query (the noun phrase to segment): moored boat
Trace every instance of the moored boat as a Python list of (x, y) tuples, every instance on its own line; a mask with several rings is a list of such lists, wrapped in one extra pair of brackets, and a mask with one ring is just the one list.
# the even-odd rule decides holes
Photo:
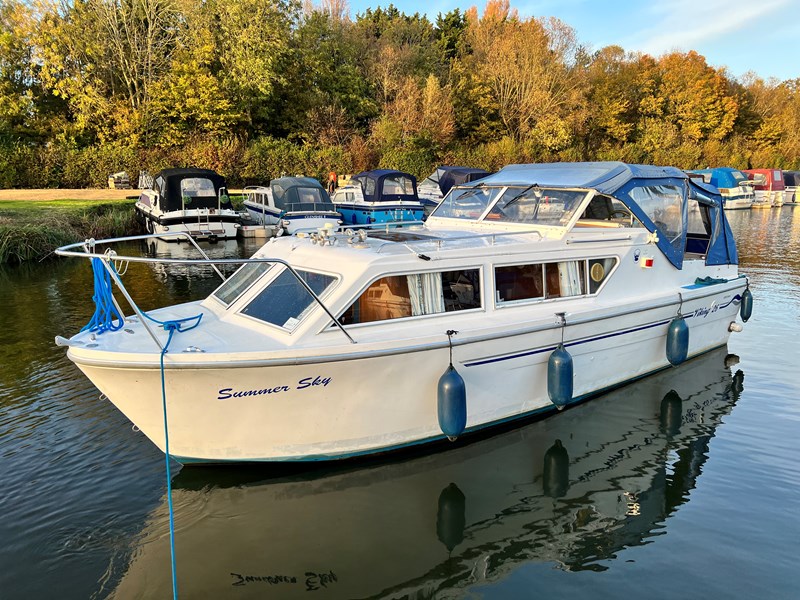
[[(210, 169), (183, 168), (164, 169), (153, 177), (151, 187), (142, 191), (135, 205), (137, 218), (149, 233), (164, 234), (179, 232), (186, 232), (194, 238), (211, 240), (235, 238), (241, 218), (239, 212), (233, 209), (224, 177)], [(168, 235), (162, 239), (176, 241), (179, 237)]]
[(418, 197), (416, 179), (413, 175), (393, 170), (380, 169), (359, 173), (351, 178), (349, 184), (336, 188), (331, 200), (342, 215), (344, 223), (348, 225), (363, 225), (417, 221), (424, 217), (424, 208)]
[(755, 197), (753, 208), (764, 206), (769, 207), (779, 207), (783, 205), (785, 200), (785, 196), (784, 192), (785, 188), (783, 176), (781, 170), (777, 169), (750, 169), (744, 171), (754, 183)]
[(800, 171), (785, 170), (783, 172), (785, 191), (784, 189), (785, 199), (784, 204), (789, 205), (800, 205)]
[[(167, 324), (164, 331), (153, 327), (137, 308), (121, 331), (81, 332), (66, 341), (69, 356), (97, 387), (162, 450), (166, 450), (161, 380), (163, 374), (168, 405), (171, 454), (182, 462), (331, 460), (378, 453), (459, 436), (508, 421), (546, 413), (576, 403), (725, 344), (741, 308), (746, 321), (752, 305), (746, 279), (738, 273), (736, 248), (717, 189), (692, 180), (679, 169), (614, 163), (511, 165), (479, 182), (454, 187), (424, 225), (379, 231), (324, 232), (272, 239), (204, 301), (151, 311), (149, 317)], [(111, 269), (110, 258), (85, 243), (59, 249), (60, 254), (93, 257)], [(172, 324), (195, 318), (200, 324), (185, 332)]]
[(702, 175), (705, 182), (718, 188), (723, 199), (723, 206), (727, 210), (750, 209), (753, 205), (755, 195), (752, 182), (745, 173), (737, 169), (725, 167), (695, 170), (690, 172)]
[(279, 227), (291, 234), (301, 230), (312, 230), (324, 227), (338, 227), (342, 218), (331, 201), (328, 193), (316, 179), (305, 177), (281, 177), (271, 181), (269, 186), (249, 186), (244, 188), (243, 193), (245, 197), (243, 204), (250, 217), (260, 225), (270, 225)]

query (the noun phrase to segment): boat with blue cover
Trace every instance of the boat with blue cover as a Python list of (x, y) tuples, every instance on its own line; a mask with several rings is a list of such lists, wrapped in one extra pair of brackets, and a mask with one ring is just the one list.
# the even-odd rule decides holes
[[(157, 259), (106, 254), (107, 242), (84, 242), (58, 249), (59, 254), (90, 258), (132, 305), (128, 316), (115, 316), (57, 343), (69, 346), (67, 355), (156, 446), (169, 453), (183, 463), (338, 460), (461, 438), (483, 429), (565, 408), (722, 346), (752, 313), (752, 298), (747, 278), (739, 273), (736, 247), (718, 191), (675, 168), (604, 162), (511, 165), (479, 181), (453, 187), (424, 224), (399, 228), (323, 230), (271, 239), (204, 300), (142, 312), (114, 266), (123, 260), (149, 262)], [(169, 425), (165, 431), (164, 405), (169, 406)]]
[(725, 167), (695, 170), (690, 172), (702, 175), (704, 182), (717, 187), (722, 195), (724, 208), (728, 210), (748, 209), (752, 207), (755, 199), (755, 195), (752, 181), (748, 178), (747, 174), (737, 169)]
[(333, 202), (342, 215), (344, 223), (348, 225), (365, 225), (398, 222), (420, 221), (424, 215), (424, 208), (418, 197), (416, 179), (413, 175), (395, 170), (379, 169), (359, 173), (351, 178), (349, 184), (336, 189), (332, 197)]
[(275, 226), (290, 234), (303, 230), (313, 230), (323, 227), (339, 227), (342, 217), (331, 201), (328, 193), (317, 180), (309, 177), (281, 177), (271, 181), (269, 186), (248, 186), (243, 189), (244, 199), (243, 204), (251, 219), (261, 225)]

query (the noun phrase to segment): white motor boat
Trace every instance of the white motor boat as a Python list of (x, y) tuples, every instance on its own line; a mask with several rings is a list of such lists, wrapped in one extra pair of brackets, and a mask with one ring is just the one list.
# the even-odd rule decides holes
[(783, 173), (785, 190), (784, 188), (785, 199), (784, 204), (793, 206), (800, 205), (800, 171), (795, 171), (785, 170)]
[[(225, 180), (222, 176), (212, 170), (189, 168), (164, 169), (153, 177), (151, 187), (142, 191), (135, 205), (135, 209), (137, 217), (149, 233), (162, 234), (185, 232), (197, 239), (219, 240), (235, 238), (241, 217), (238, 211), (234, 210), (229, 198)], [(166, 235), (161, 239), (175, 241), (182, 238), (178, 236)]]
[[(398, 229), (318, 232), (272, 239), (205, 300), (151, 311), (146, 317), (137, 307), (115, 331), (89, 330), (56, 341), (69, 346), (68, 356), (155, 445), (184, 463), (332, 460), (385, 452), (466, 435), (485, 428), (575, 404), (725, 344), (740, 314), (746, 322), (753, 307), (747, 279), (738, 273), (736, 248), (717, 189), (692, 180), (679, 169), (612, 163), (561, 163), (509, 166), (479, 182), (454, 187), (425, 224)], [(132, 303), (113, 260), (156, 261), (101, 253), (102, 241), (59, 248), (59, 254), (91, 257)], [(165, 436), (165, 404), (170, 418)], [(182, 332), (189, 319), (198, 325)]]
[(754, 181), (750, 180), (746, 174), (740, 170), (726, 167), (720, 167), (691, 171), (690, 174), (697, 174), (702, 176), (704, 182), (717, 187), (723, 199), (723, 205), (726, 210), (752, 209), (755, 200)]
[(313, 230), (323, 227), (339, 227), (342, 217), (331, 201), (327, 192), (316, 179), (305, 177), (282, 177), (271, 181), (269, 186), (249, 186), (244, 188), (244, 206), (250, 217), (259, 224), (276, 226), (291, 234), (303, 230)]

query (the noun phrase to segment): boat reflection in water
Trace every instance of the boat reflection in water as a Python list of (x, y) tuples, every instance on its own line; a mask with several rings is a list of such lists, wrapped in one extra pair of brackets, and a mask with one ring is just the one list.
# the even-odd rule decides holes
[[(276, 473), (274, 469), (186, 469), (174, 479), (177, 569), (180, 592), (187, 597), (304, 597), (310, 591), (323, 598), (429, 598), (452, 594), (476, 584), (499, 580), (526, 562), (551, 562), (566, 570), (604, 569), (602, 562), (663, 532), (665, 520), (689, 498), (708, 455), (711, 438), (742, 392), (743, 373), (730, 374), (736, 360), (722, 348), (547, 419), (448, 451), (389, 462), (362, 463), (315, 472)], [(167, 507), (166, 498), (149, 519), (114, 596), (122, 598), (168, 596), (171, 584)]]

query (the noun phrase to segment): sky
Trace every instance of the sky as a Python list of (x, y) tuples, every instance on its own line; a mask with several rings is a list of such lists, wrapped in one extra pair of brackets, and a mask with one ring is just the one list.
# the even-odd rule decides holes
[[(739, 79), (750, 70), (764, 80), (772, 78), (783, 80), (800, 78), (800, 0), (652, 0), (644, 1), (622, 0), (511, 0), (511, 7), (517, 9), (521, 17), (557, 17), (575, 30), (578, 42), (595, 51), (609, 45), (619, 45), (627, 51), (641, 51), (657, 57), (667, 52), (695, 50), (706, 58), (707, 63), (718, 68), (726, 67), (729, 75)], [(475, 4), (481, 13), (486, 0), (391, 0), (394, 5), (407, 14), (424, 13), (434, 22), (437, 15), (458, 8), (463, 11)], [(361, 13), (368, 7), (388, 6), (389, 0), (349, 0), (351, 16)]]

